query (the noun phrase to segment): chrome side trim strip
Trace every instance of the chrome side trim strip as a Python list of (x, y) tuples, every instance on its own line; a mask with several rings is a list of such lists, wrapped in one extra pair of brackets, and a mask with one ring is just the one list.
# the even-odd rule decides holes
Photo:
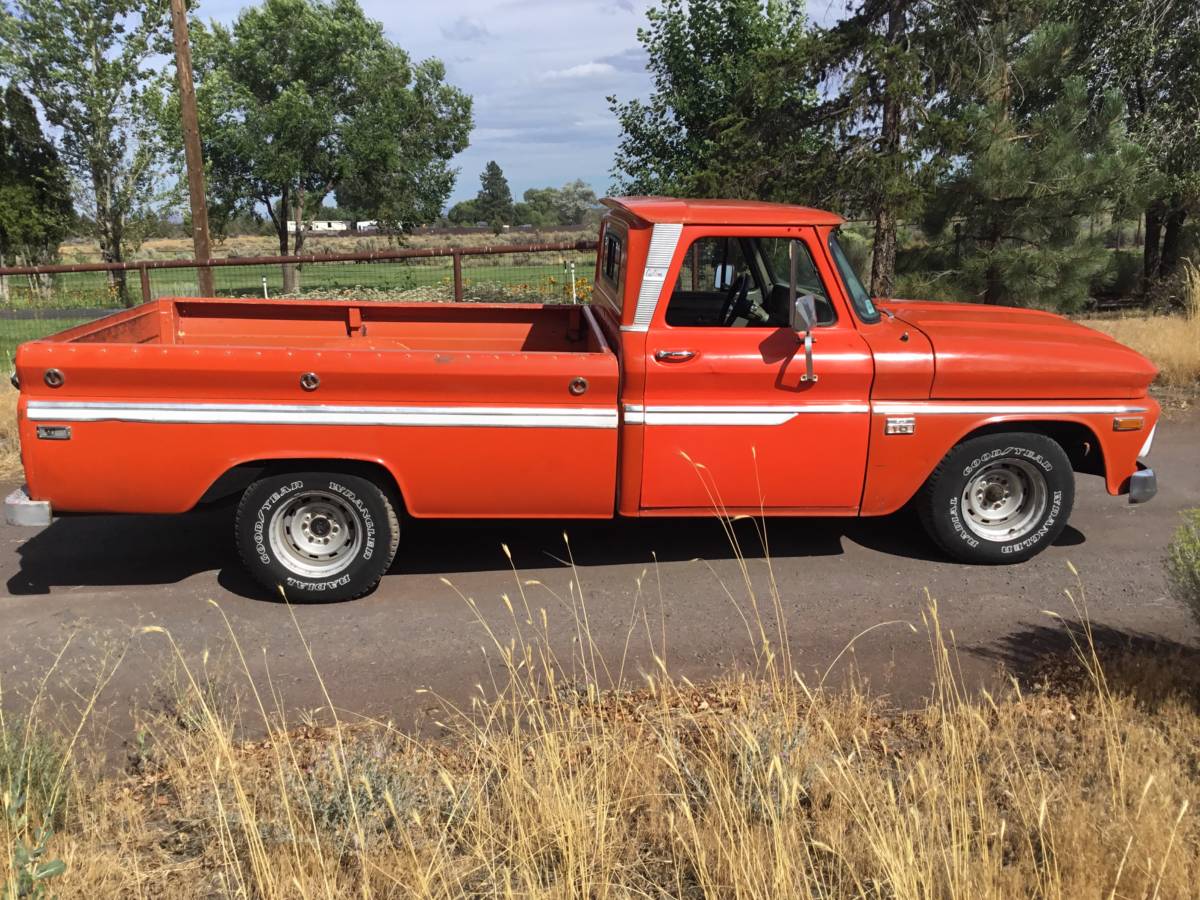
[(236, 424), (479, 427), (616, 428), (618, 418), (616, 409), (540, 407), (410, 407), (253, 404), (120, 403), (115, 402), (29, 401), (26, 414), (31, 421), (80, 422), (114, 421), (177, 424)]
[(631, 330), (646, 331), (652, 319), (683, 229), (683, 224), (655, 224), (653, 229)]
[(624, 420), (626, 424), (651, 425), (704, 425), (723, 426), (782, 425), (803, 414), (864, 414), (870, 411), (869, 405), (856, 403), (827, 403), (796, 406), (644, 406), (629, 404), (624, 404)]
[(961, 414), (1116, 414), (1147, 412), (1147, 407), (1122, 405), (1050, 404), (999, 404), (979, 403), (975, 404), (930, 401), (926, 402), (875, 402), (873, 409), (876, 415)]

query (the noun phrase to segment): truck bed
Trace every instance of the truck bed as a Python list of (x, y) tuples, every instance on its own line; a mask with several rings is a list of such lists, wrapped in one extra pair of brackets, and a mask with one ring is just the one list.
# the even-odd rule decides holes
[(411, 515), (440, 517), (610, 516), (613, 512), (617, 458), (619, 364), (590, 310), (580, 306), (163, 299), (20, 346), (16, 355), (21, 442), (28, 480), (32, 495), (51, 501), (56, 509), (86, 512), (180, 512), (191, 508), (231, 469), (268, 460), (349, 460), (384, 468), (392, 475)]
[(246, 347), (282, 347), (340, 349), (459, 350), (545, 352), (598, 352), (603, 344), (598, 331), (587, 324), (582, 306), (513, 304), (376, 303), (335, 301), (170, 299), (165, 298), (51, 335), (50, 341), (85, 343), (116, 343)]

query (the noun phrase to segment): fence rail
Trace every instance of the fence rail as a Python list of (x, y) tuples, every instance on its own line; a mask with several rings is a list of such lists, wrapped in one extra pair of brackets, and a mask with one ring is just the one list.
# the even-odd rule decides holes
[(228, 257), (201, 263), (194, 259), (155, 259), (116, 263), (90, 263), (0, 268), (0, 361), (10, 357), (19, 343), (37, 338), (138, 302), (165, 296), (200, 296), (197, 272), (204, 267), (214, 272), (214, 294), (219, 297), (302, 297), (397, 301), (586, 302), (590, 296), (596, 241), (565, 241), (476, 247), (410, 248), (287, 256)]
[(410, 261), (449, 259), (452, 272), (453, 298), (457, 302), (466, 299), (464, 287), (464, 260), (477, 258), (558, 253), (586, 254), (596, 251), (597, 242), (589, 240), (561, 242), (450, 248), (403, 248), (387, 250), (281, 256), (229, 257), (201, 261), (194, 259), (148, 260), (102, 263), (66, 264), (39, 266), (0, 267), (0, 279), (15, 277), (43, 278), (64, 275), (78, 275), (92, 273), (137, 273), (143, 302), (153, 299), (152, 272), (187, 269), (195, 270), (277, 266), (299, 269), (305, 266), (322, 266), (340, 263), (367, 264), (399, 263)]

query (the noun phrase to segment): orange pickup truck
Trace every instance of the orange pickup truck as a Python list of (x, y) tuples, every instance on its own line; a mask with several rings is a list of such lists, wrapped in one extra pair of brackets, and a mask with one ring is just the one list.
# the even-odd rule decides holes
[(296, 598), (345, 599), (370, 591), (388, 569), (399, 546), (402, 519), (734, 515), (881, 516), (913, 502), (934, 541), (950, 556), (973, 563), (1024, 561), (1057, 539), (1072, 509), (1075, 471), (1101, 475), (1110, 494), (1144, 502), (1156, 492), (1155, 476), (1142, 460), (1150, 451), (1160, 407), (1146, 392), (1156, 368), (1139, 354), (1086, 327), (1040, 311), (869, 298), (838, 243), (839, 216), (809, 208), (746, 202), (627, 198), (605, 201), (592, 303), (588, 306), (163, 299), (20, 346), (16, 357), (21, 445), (27, 484), (5, 502), (9, 522), (44, 526), (54, 513), (183, 513), (204, 502), (239, 497), (235, 536), (244, 563), (262, 584)]

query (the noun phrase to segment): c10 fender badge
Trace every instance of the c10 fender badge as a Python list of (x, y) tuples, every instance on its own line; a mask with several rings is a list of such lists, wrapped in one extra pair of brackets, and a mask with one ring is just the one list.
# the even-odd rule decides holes
[(909, 435), (915, 433), (915, 417), (887, 417), (885, 423), (885, 435)]

